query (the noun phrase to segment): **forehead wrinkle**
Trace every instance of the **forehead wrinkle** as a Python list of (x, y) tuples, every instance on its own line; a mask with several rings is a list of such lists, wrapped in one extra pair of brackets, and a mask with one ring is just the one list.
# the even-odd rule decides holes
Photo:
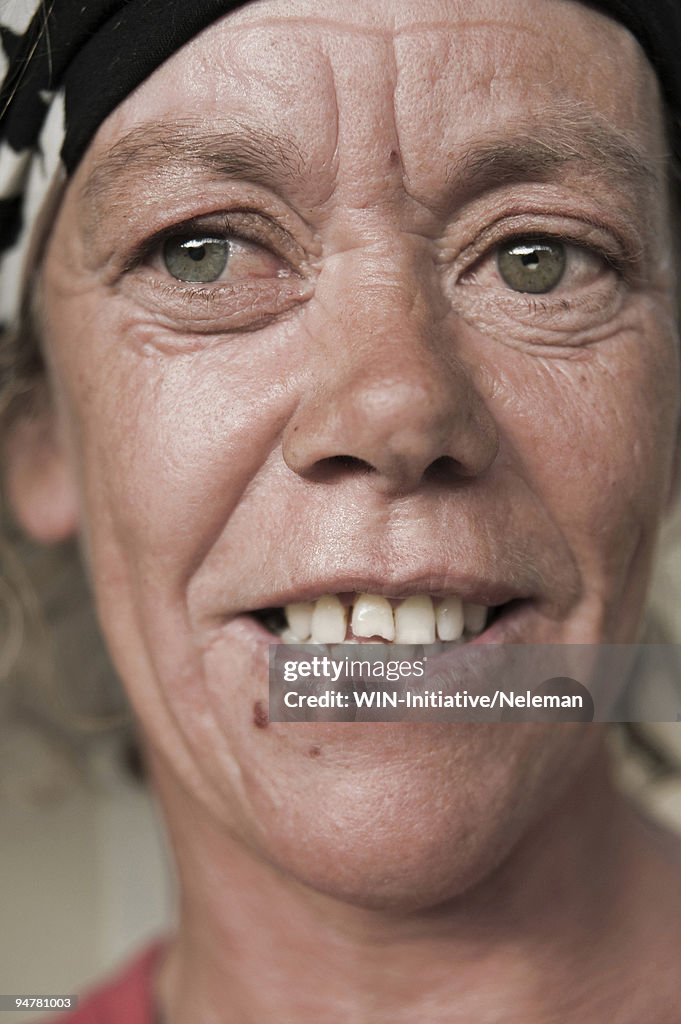
[[(338, 36), (361, 37), (369, 39), (388, 39), (394, 31), (389, 25), (383, 24), (352, 23), (327, 16), (315, 14), (291, 14), (288, 9), (284, 15), (273, 14), (266, 16), (259, 13), (255, 3), (249, 17), (248, 7), (240, 9), (239, 13), (230, 14), (229, 17), (235, 27), (249, 29), (254, 27), (275, 29), (278, 33), (285, 27), (299, 27), (316, 30), (322, 38), (332, 33)], [(393, 24), (397, 17), (393, 14)]]
[(155, 184), (165, 177), (173, 179), (190, 167), (217, 177), (243, 179), (272, 188), (299, 183), (308, 170), (302, 151), (292, 138), (269, 132), (260, 126), (231, 121), (223, 126), (212, 125), (209, 129), (191, 119), (167, 121), (160, 125), (138, 124), (116, 142), (95, 164), (79, 191), (85, 203), (95, 211), (122, 204), (129, 205), (133, 189), (139, 185), (140, 178)]

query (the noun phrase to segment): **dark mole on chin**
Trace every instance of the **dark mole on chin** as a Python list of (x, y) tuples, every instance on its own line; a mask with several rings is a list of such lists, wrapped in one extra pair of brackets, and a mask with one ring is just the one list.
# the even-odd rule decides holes
[(269, 720), (268, 712), (263, 701), (259, 700), (254, 703), (253, 710), (253, 722), (256, 727), (262, 729), (268, 728)]
[(321, 754), (321, 747), (317, 745), (312, 745), (308, 751), (308, 755), (313, 758), (318, 758)]

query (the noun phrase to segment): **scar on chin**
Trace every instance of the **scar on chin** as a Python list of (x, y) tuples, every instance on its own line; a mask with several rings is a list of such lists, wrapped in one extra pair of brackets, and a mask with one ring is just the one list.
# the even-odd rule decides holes
[(253, 710), (253, 724), (258, 728), (263, 729), (267, 728), (269, 721), (268, 711), (263, 701), (259, 700), (254, 703)]

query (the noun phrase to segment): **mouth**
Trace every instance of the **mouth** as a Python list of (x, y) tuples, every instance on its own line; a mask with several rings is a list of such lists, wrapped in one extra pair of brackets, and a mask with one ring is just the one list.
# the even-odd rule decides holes
[(490, 605), (466, 601), (456, 594), (417, 593), (402, 597), (392, 597), (381, 594), (344, 592), (323, 594), (313, 600), (289, 603), (255, 610), (251, 614), (271, 636), (273, 640), (289, 644), (354, 644), (363, 643), (460, 645), (478, 637), (496, 623), (506, 610), (518, 604), (517, 600)]

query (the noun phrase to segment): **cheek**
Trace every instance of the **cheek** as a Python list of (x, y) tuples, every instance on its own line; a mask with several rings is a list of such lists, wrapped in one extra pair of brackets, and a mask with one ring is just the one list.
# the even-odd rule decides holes
[[(68, 342), (59, 346), (54, 369), (68, 398), (72, 437), (81, 471), (87, 547), (93, 558), (112, 541), (147, 578), (174, 572), (176, 584), (206, 553), (242, 499), (245, 491), (275, 449), (277, 434), (291, 413), (287, 368), (279, 357), (281, 337), (261, 331), (257, 349), (247, 335), (209, 343), (199, 351), (159, 351), (134, 324), (106, 317), (106, 304), (100, 303), (105, 315), (98, 318), (96, 333), (63, 331)], [(77, 324), (75, 305), (67, 319)]]
[[(244, 552), (267, 563), (268, 525), (239, 513), (246, 494), (266, 478), (269, 487), (276, 487), (277, 439), (291, 413), (292, 377), (299, 369), (281, 358), (284, 331), (260, 332), (257, 347), (248, 335), (226, 339), (197, 351), (170, 354), (141, 341), (142, 333), (131, 323), (117, 319), (105, 302), (93, 295), (88, 315), (80, 301), (53, 305), (50, 322), (60, 324), (59, 337), (51, 340), (51, 361), (80, 477), (84, 547), (93, 579), (101, 621), (114, 662), (148, 734), (208, 800), (215, 800), (215, 787), (223, 790), (215, 806), (223, 806), (225, 778), (239, 789), (233, 747), (250, 748), (254, 698), (247, 686), (244, 699), (225, 703), (223, 691), (215, 699), (206, 689), (188, 607), (188, 583), (221, 538), (220, 564), (225, 593), (240, 594)], [(231, 680), (260, 678), (263, 665), (237, 664), (230, 655)], [(96, 322), (96, 331), (83, 327)]]
[(502, 375), (491, 370), (497, 417), (505, 443), (504, 455), (528, 484), (582, 561), (598, 562), (603, 573), (623, 564), (642, 538), (654, 534), (669, 494), (679, 411), (679, 375), (678, 340), (672, 331), (660, 329), (660, 315), (644, 306), (610, 337), (567, 355), (507, 352)]

